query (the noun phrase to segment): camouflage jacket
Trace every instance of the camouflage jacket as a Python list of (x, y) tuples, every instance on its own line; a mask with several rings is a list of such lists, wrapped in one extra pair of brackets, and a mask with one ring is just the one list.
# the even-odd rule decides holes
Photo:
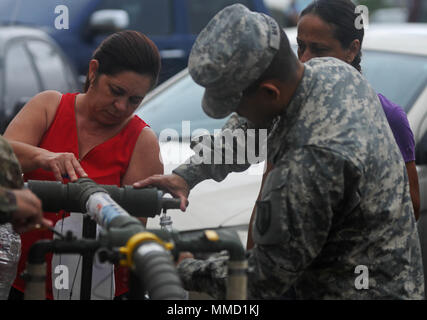
[[(279, 298), (292, 287), (298, 299), (424, 299), (424, 281), (420, 245), (410, 197), (408, 179), (404, 163), (377, 96), (365, 79), (353, 68), (333, 58), (319, 58), (306, 63), (303, 78), (291, 102), (274, 124), (268, 136), (268, 159), (274, 166), (263, 187), (261, 201), (257, 202), (256, 218), (252, 227), (255, 245), (248, 255), (248, 299)], [(203, 261), (191, 259), (184, 260), (178, 267), (187, 290), (206, 292), (217, 298), (225, 298), (226, 258)], [(174, 170), (192, 184), (212, 177), (219, 180), (235, 167), (224, 165), (221, 170), (205, 165), (187, 164)]]
[(0, 222), (5, 222), (2, 220), (7, 220), (6, 216), (11, 212), (16, 211), (16, 200), (13, 194), (8, 190), (13, 189), (19, 189), (23, 187), (22, 171), (18, 161), (12, 149), (8, 143), (4, 138), (0, 136), (0, 164), (1, 168), (0, 175)]

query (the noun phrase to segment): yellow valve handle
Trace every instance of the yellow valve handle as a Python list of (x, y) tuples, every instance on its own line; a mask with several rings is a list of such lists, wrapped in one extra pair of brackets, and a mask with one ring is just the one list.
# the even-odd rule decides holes
[(153, 241), (158, 243), (163, 246), (167, 250), (172, 250), (174, 246), (173, 243), (168, 243), (164, 242), (159, 238), (155, 234), (147, 232), (142, 232), (136, 234), (129, 239), (125, 246), (120, 248), (119, 252), (127, 256), (125, 259), (120, 260), (120, 265), (122, 266), (131, 267), (133, 263), (132, 260), (132, 253), (134, 250), (140, 243), (148, 241)]
[(209, 241), (214, 242), (219, 241), (219, 236), (215, 231), (211, 230), (206, 230), (205, 232), (205, 236)]

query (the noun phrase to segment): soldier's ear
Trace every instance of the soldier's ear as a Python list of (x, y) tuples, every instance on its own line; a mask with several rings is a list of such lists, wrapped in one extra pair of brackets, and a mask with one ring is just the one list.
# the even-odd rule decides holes
[(352, 42), (347, 50), (346, 61), (347, 63), (351, 64), (359, 53), (361, 48), (360, 40), (356, 39), (352, 41)]
[(259, 91), (263, 98), (272, 101), (279, 101), (280, 99), (280, 90), (279, 88), (274, 82), (270, 81), (265, 81), (261, 83), (259, 87)]

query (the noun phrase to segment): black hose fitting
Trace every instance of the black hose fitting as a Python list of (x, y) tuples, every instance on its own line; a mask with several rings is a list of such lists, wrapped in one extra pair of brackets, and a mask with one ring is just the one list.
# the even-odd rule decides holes
[(95, 240), (84, 240), (86, 239), (78, 240), (72, 239), (60, 240), (56, 239), (54, 240), (41, 240), (32, 245), (29, 251), (28, 256), (26, 272), (23, 276), (26, 284), (26, 289), (24, 295), (24, 300), (44, 300), (45, 296), (45, 288), (46, 270), (45, 255), (48, 253), (57, 253), (82, 254), (90, 252), (93, 253), (99, 249), (100, 243)]
[(147, 231), (155, 234), (164, 241), (172, 241), (175, 245), (173, 252), (176, 256), (177, 253), (187, 251), (196, 253), (219, 252), (223, 250), (227, 250), (230, 256), (230, 261), (243, 261), (246, 259), (245, 254), (246, 252), (237, 234), (234, 230), (194, 230), (179, 232), (174, 231), (172, 232), (168, 232), (161, 230), (150, 230)]
[(53, 240), (40, 240), (33, 244), (30, 248), (28, 255), (28, 264), (40, 264), (45, 262), (45, 254), (50, 253), (77, 254), (92, 253), (96, 252), (100, 247), (101, 244), (96, 240), (89, 240), (85, 239), (75, 240), (62, 240), (57, 239)]
[(64, 210), (70, 212), (80, 212), (85, 213), (86, 209), (84, 201), (94, 191), (101, 190), (108, 193), (114, 201), (115, 201), (126, 211), (132, 216), (141, 217), (154, 217), (161, 214), (162, 210), (175, 209), (180, 209), (180, 200), (171, 198), (163, 198), (163, 192), (155, 188), (150, 188), (136, 189), (131, 186), (125, 186), (120, 188), (114, 185), (97, 185), (88, 178), (81, 178), (75, 183), (63, 184), (57, 181), (47, 181), (29, 180), (25, 185), (41, 199), (44, 211), (49, 212), (56, 212), (60, 210)]
[(107, 193), (108, 193), (103, 187), (95, 183), (92, 179), (88, 178), (81, 178), (75, 183), (81, 188), (76, 188), (75, 190), (76, 194), (72, 194), (71, 198), (75, 198), (77, 203), (78, 201), (80, 208), (79, 212), (84, 213), (88, 212), (87, 211), (86, 205), (88, 200), (91, 195), (98, 192)]
[(182, 283), (169, 253), (164, 250), (162, 246), (154, 242), (144, 243), (134, 250), (133, 258), (134, 264), (134, 269), (136, 270), (143, 288), (149, 292), (150, 299), (155, 300), (181, 300), (185, 298), (185, 292), (182, 288)]

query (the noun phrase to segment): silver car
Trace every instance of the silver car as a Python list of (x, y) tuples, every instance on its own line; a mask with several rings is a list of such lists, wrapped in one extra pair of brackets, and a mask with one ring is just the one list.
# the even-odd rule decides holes
[(61, 92), (74, 92), (79, 90), (80, 86), (74, 68), (64, 54), (64, 53), (50, 37), (42, 30), (35, 28), (20, 26), (1, 26), (0, 32), (0, 133), (3, 133), (9, 123), (31, 97), (44, 90), (57, 90)]

